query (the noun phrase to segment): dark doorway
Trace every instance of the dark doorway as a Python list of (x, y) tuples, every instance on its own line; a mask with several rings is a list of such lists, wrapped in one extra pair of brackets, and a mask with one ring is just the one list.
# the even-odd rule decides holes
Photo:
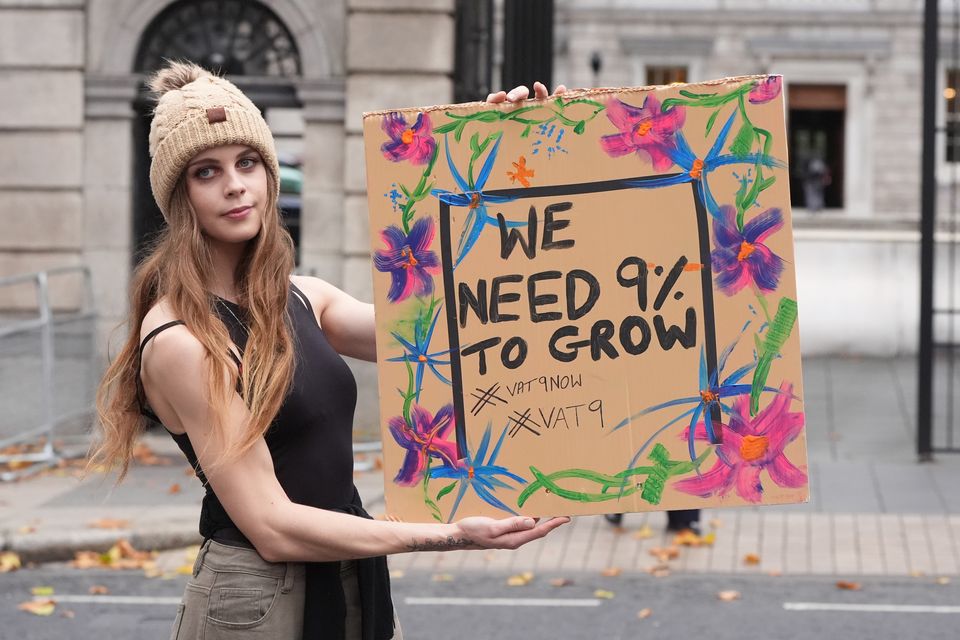
[[(293, 82), (301, 73), (300, 57), (293, 36), (275, 13), (262, 3), (249, 0), (182, 0), (173, 3), (156, 16), (144, 32), (138, 50), (134, 71), (145, 76), (163, 66), (165, 59), (183, 59), (195, 61), (213, 72), (227, 74), (265, 115), (273, 107), (300, 107)], [(134, 107), (133, 258), (134, 266), (145, 256), (145, 250), (164, 224), (162, 216), (153, 199), (149, 179), (150, 161), (148, 143), (149, 126), (154, 103), (145, 85), (141, 85)], [(297, 180), (298, 162), (281, 154), (281, 209), (284, 221), (293, 236), (299, 254), (300, 196), (302, 180)]]
[(816, 210), (822, 208), (833, 209), (844, 208), (844, 158), (846, 103), (846, 87), (842, 85), (791, 85), (788, 90), (789, 113), (788, 117), (789, 139), (789, 156), (792, 206)]

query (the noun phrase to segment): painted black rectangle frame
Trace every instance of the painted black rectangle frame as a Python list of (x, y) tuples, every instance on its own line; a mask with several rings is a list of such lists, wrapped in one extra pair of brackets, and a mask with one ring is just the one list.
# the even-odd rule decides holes
[[(459, 331), (456, 313), (457, 308), (450, 223), (450, 205), (440, 200), (440, 235), (444, 293), (450, 354), (453, 401), (456, 422), (455, 435), (458, 454), (463, 459), (466, 453), (466, 432), (462, 381)], [(713, 294), (708, 212), (699, 192), (698, 181), (690, 181), (697, 221), (701, 269), (701, 283), (703, 304), (704, 348), (709, 380), (718, 379), (715, 316)], [(485, 195), (513, 197), (518, 200), (528, 198), (588, 194), (629, 189), (642, 189), (636, 183), (667, 179), (679, 174), (635, 177), (606, 181), (485, 191)], [(714, 402), (710, 408), (718, 443), (722, 440), (720, 407)]]

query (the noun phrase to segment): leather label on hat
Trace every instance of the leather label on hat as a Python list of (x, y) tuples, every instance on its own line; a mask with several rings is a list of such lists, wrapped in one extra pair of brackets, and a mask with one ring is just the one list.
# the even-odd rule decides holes
[(206, 110), (206, 113), (209, 123), (212, 124), (226, 121), (227, 119), (225, 108), (221, 107), (214, 108), (210, 108)]

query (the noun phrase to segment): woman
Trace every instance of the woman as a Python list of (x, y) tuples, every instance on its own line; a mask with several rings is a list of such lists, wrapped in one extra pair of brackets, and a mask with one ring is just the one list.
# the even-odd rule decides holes
[[(351, 433), (357, 386), (340, 354), (375, 361), (374, 310), (319, 279), (293, 276), (293, 248), (278, 215), (278, 164), (272, 136), (258, 109), (234, 85), (190, 63), (171, 63), (152, 78), (150, 87), (159, 97), (150, 130), (151, 187), (168, 225), (133, 277), (128, 340), (105, 374), (96, 401), (104, 435), (92, 461), (118, 464), (123, 478), (145, 415), (163, 423), (207, 487), (199, 522), (204, 541), (177, 616), (174, 638), (397, 638), (384, 554), (409, 551), (516, 547), (545, 535), (569, 519), (467, 518), (452, 524), (416, 524), (368, 519), (353, 484)], [(493, 102), (526, 98), (526, 88), (490, 95)], [(539, 84), (537, 97), (547, 96)]]

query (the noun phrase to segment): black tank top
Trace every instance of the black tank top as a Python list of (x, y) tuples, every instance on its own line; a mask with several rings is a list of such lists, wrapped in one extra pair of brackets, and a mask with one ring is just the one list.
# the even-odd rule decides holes
[[(291, 322), (295, 356), (295, 368), (289, 393), (264, 437), (272, 458), (277, 479), (292, 502), (318, 508), (345, 512), (367, 518), (353, 482), (352, 426), (357, 396), (356, 382), (348, 366), (327, 340), (305, 295), (292, 282), (287, 307)], [(304, 639), (318, 630), (338, 638), (336, 621), (341, 612), (343, 597), (339, 577), (339, 563), (309, 563), (307, 574), (307, 604), (304, 626)], [(389, 596), (389, 583), (385, 559), (376, 558), (358, 562), (362, 601), (364, 638), (388, 638), (392, 636), (392, 609)], [(204, 475), (187, 434), (174, 434), (168, 430), (205, 486), (199, 529), (202, 537), (253, 547), (232, 521)], [(235, 345), (243, 352), (248, 339), (246, 311), (236, 304), (217, 297), (214, 306)], [(186, 323), (174, 320), (151, 331), (140, 344), (140, 355), (151, 338), (167, 328)], [(141, 394), (142, 413), (159, 423), (159, 419), (152, 413)], [(231, 353), (239, 367), (239, 360)]]

